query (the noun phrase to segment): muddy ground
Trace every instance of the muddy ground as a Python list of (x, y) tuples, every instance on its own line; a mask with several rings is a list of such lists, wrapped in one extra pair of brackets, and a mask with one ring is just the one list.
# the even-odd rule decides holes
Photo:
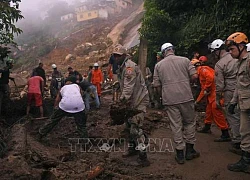
[[(101, 98), (102, 105), (100, 110), (93, 109), (88, 115), (87, 125), (90, 138), (92, 138), (92, 143), (88, 145), (86, 149), (80, 148), (79, 144), (71, 146), (77, 140), (78, 136), (73, 118), (64, 118), (60, 123), (47, 137), (40, 141), (38, 138), (38, 129), (49, 119), (39, 120), (23, 118), (25, 114), (26, 100), (20, 100), (12, 101), (9, 109), (4, 116), (1, 117), (1, 135), (7, 143), (7, 151), (0, 160), (0, 175), (1, 179), (91, 179), (91, 171), (98, 167), (100, 174), (94, 178), (97, 180), (101, 179), (108, 180), (133, 179), (137, 180), (150, 179), (158, 180), (175, 179), (199, 180), (204, 179), (224, 179), (233, 180), (237, 179), (246, 180), (250, 179), (250, 174), (229, 172), (226, 168), (228, 163), (236, 162), (241, 157), (228, 152), (229, 143), (217, 143), (213, 142), (214, 137), (219, 137), (220, 133), (217, 127), (213, 126), (211, 135), (197, 134), (197, 143), (196, 147), (201, 153), (201, 157), (192, 161), (187, 162), (183, 165), (178, 165), (174, 159), (174, 152), (168, 152), (172, 150), (170, 141), (150, 141), (150, 150), (156, 150), (159, 152), (149, 152), (148, 157), (151, 163), (150, 167), (138, 167), (134, 166), (135, 156), (127, 159), (122, 158), (122, 152), (126, 146), (123, 141), (124, 135), (124, 125), (115, 126), (111, 126), (109, 113), (109, 109), (111, 102), (111, 95), (106, 95)], [(155, 110), (149, 108), (146, 117), (144, 124), (144, 129), (150, 138), (165, 139), (171, 139), (171, 133), (168, 119), (163, 110)], [(112, 148), (109, 152), (99, 151), (105, 141), (100, 142), (100, 138), (109, 139), (108, 143)], [(49, 99), (45, 99), (46, 114), (48, 117), (52, 110), (53, 100)], [(205, 114), (201, 112), (197, 112), (197, 128), (202, 125), (202, 120)], [(38, 110), (32, 109), (33, 116), (36, 116)], [(110, 138), (119, 139), (111, 142)], [(17, 124), (13, 125), (14, 121)]]

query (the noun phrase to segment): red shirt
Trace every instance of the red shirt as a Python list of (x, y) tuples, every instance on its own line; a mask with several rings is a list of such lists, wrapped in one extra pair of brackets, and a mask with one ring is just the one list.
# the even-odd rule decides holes
[(41, 83), (44, 82), (43, 78), (42, 78), (39, 76), (34, 76), (30, 78), (29, 77), (28, 84), (28, 93), (42, 94), (41, 93), (41, 89), (40, 91), (41, 85)]

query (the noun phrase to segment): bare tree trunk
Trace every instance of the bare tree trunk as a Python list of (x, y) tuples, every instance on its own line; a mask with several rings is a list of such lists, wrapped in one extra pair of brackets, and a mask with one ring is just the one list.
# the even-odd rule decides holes
[(138, 64), (142, 72), (143, 76), (145, 76), (146, 72), (147, 55), (147, 48), (148, 48), (147, 44), (147, 40), (141, 37), (140, 39), (139, 54), (139, 59)]

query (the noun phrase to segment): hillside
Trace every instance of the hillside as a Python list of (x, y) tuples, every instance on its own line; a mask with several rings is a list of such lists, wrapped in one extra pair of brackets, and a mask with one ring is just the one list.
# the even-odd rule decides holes
[[(53, 63), (57, 64), (59, 70), (63, 72), (63, 73), (67, 73), (67, 67), (71, 66), (83, 74), (85, 74), (87, 70), (89, 65), (93, 65), (94, 61), (100, 63), (101, 65), (107, 63), (112, 50), (113, 45), (118, 43), (123, 44), (125, 40), (128, 41), (134, 41), (135, 34), (138, 34), (137, 30), (140, 26), (141, 19), (143, 16), (143, 4), (140, 4), (133, 7), (116, 16), (109, 17), (109, 20), (97, 20), (86, 23), (81, 25), (82, 28), (78, 28), (70, 33), (53, 41), (51, 44), (38, 44), (34, 46), (28, 50), (19, 54), (18, 56), (27, 57), (24, 62), (18, 62), (15, 71), (16, 72), (26, 71), (30, 72), (33, 68), (37, 66), (39, 62), (43, 62), (45, 71), (49, 75), (51, 71), (51, 66)], [(42, 49), (46, 49), (47, 47), (51, 49), (50, 52), (40, 57), (36, 57), (37, 51)], [(66, 58), (69, 54), (71, 58)], [(130, 30), (133, 29), (132, 34), (131, 34)]]

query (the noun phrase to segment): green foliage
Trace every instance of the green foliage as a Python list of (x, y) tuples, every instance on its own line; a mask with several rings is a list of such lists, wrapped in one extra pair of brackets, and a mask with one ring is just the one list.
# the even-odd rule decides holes
[(15, 26), (15, 22), (23, 18), (19, 9), (19, 2), (20, 4), (21, 0), (1, 0), (0, 5), (0, 48), (1, 60), (8, 55), (9, 52), (8, 49), (9, 48), (3, 47), (9, 44), (15, 44), (14, 40), (14, 36), (15, 34), (18, 35), (23, 31)]
[(162, 39), (163, 34), (166, 36), (170, 35), (169, 34), (169, 28), (167, 27), (171, 25), (171, 20), (169, 14), (163, 10), (158, 9), (158, 8), (154, 3), (150, 1), (146, 1), (145, 3), (145, 7), (147, 10), (144, 17), (143, 22), (143, 26), (140, 31), (140, 32), (142, 36), (143, 37), (147, 38), (150, 45), (154, 45), (156, 41), (157, 42), (161, 43), (163, 42)]
[(217, 38), (226, 39), (232, 32), (240, 31), (245, 33), (250, 37), (250, 22), (248, 18), (250, 17), (250, 5), (249, 0), (181, 0), (145, 0), (145, 7), (146, 11), (142, 27), (140, 31), (143, 37), (149, 41), (149, 61), (154, 57), (156, 52), (159, 51), (161, 45), (166, 42), (170, 42), (175, 45), (178, 54), (187, 56), (191, 54), (191, 52), (198, 50), (206, 54), (207, 44)]

